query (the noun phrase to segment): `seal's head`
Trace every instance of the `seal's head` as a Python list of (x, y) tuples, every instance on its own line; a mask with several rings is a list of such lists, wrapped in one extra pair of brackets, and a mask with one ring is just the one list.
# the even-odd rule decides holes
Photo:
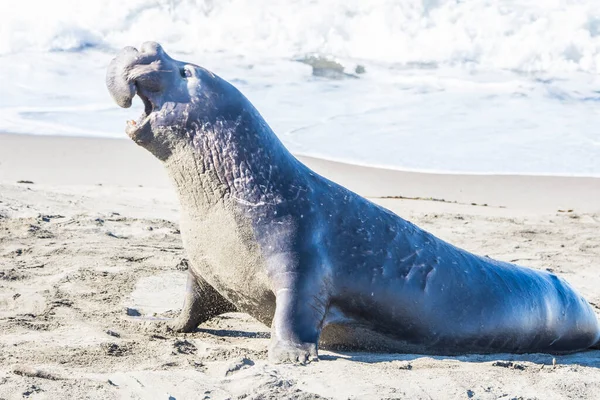
[(176, 146), (193, 143), (198, 137), (197, 133), (209, 127), (231, 125), (239, 118), (247, 102), (243, 96), (229, 83), (201, 67), (172, 59), (157, 42), (145, 42), (139, 51), (132, 47), (126, 47), (110, 63), (105, 81), (110, 93), (119, 106), (126, 108), (131, 106), (133, 97), (137, 94), (144, 104), (144, 111), (138, 121), (128, 121), (126, 132), (135, 142), (146, 148), (161, 160), (167, 159)]

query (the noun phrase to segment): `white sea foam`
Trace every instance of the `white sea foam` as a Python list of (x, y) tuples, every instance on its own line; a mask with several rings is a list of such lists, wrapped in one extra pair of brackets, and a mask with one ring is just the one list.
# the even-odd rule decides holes
[[(0, 0), (0, 132), (124, 137), (123, 122), (140, 111), (117, 109), (103, 86), (106, 64), (119, 48), (154, 39), (178, 57), (207, 67), (237, 85), (253, 102), (292, 151), (365, 164), (440, 171), (600, 175), (600, 7), (597, 0), (403, 0), (389, 1), (335, 0), (301, 0), (280, 2), (275, 0), (90, 0), (16, 1)], [(335, 58), (350, 69), (359, 63), (368, 71), (358, 79), (335, 81), (312, 77), (310, 67), (293, 61), (313, 53)]]
[(475, 1), (445, 0), (303, 0), (287, 1), (265, 0), (128, 0), (49, 0), (5, 1), (0, 39), (0, 55), (28, 50), (45, 51), (72, 51), (90, 47), (108, 47), (117, 48), (151, 39), (164, 43), (172, 51), (202, 53), (220, 51), (254, 56), (287, 57), (313, 52), (386, 63), (412, 64), (474, 64), (483, 68), (497, 68), (528, 71), (580, 71), (600, 73), (600, 7), (597, 0), (497, 0)]

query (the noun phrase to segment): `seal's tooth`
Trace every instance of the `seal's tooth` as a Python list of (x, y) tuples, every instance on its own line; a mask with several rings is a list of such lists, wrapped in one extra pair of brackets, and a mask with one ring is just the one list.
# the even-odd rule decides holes
[(126, 125), (125, 132), (131, 137), (135, 136), (136, 133), (139, 127), (135, 120), (128, 120), (126, 123)]

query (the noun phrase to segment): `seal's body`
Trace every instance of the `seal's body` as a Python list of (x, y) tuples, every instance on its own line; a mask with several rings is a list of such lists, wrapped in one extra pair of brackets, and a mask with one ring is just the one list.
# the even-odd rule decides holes
[(171, 59), (157, 43), (145, 43), (140, 51), (128, 47), (110, 64), (107, 79), (109, 90), (119, 105), (127, 107), (136, 93), (146, 105), (141, 121), (130, 123), (127, 130), (132, 139), (163, 161), (178, 191), (182, 209), (181, 233), (190, 262), (188, 295), (176, 328), (188, 332), (208, 318), (237, 308), (272, 326), (270, 359), (280, 362), (316, 360), (318, 339), (334, 344), (351, 345), (384, 344), (372, 335), (388, 338), (384, 347), (431, 353), (494, 352), (566, 352), (589, 348), (600, 340), (600, 326), (591, 306), (562, 279), (552, 274), (476, 256), (439, 239), (381, 207), (311, 171), (288, 152), (248, 100), (230, 84), (202, 68)]

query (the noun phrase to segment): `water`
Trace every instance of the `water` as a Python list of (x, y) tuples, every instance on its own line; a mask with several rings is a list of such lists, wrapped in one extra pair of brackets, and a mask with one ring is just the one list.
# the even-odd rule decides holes
[[(105, 68), (118, 49), (152, 39), (161, 43), (174, 57), (205, 66), (235, 84), (255, 104), (281, 139), (293, 152), (361, 164), (403, 169), (448, 172), (600, 176), (600, 8), (595, 0), (491, 0), (474, 2), (465, 0), (329, 1), (300, 0), (284, 2), (269, 0), (176, 1), (56, 0), (51, 2), (24, 0), (18, 2), (0, 0), (0, 132), (95, 136), (124, 138), (125, 119), (137, 118), (142, 108), (138, 101), (132, 109), (120, 110), (111, 100), (104, 85)], [(342, 64), (347, 72), (360, 77), (335, 80), (313, 76), (311, 66), (296, 61), (311, 54), (326, 57)], [(365, 74), (355, 74), (356, 65), (365, 66)]]

